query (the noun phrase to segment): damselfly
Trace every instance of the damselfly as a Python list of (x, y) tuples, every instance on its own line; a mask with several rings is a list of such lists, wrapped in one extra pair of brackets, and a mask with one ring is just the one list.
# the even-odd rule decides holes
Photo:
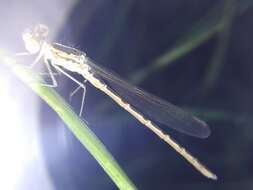
[[(217, 179), (217, 176), (209, 170), (167, 134), (162, 131), (153, 121), (156, 121), (180, 132), (193, 136), (201, 138), (205, 138), (210, 135), (210, 130), (206, 123), (166, 101), (161, 99), (127, 83), (122, 79), (103, 68), (95, 64), (95, 62), (86, 56), (86, 54), (76, 49), (56, 43), (50, 44), (46, 40), (48, 29), (45, 25), (39, 25), (34, 28), (25, 30), (22, 36), (27, 50), (29, 54), (38, 54), (38, 55), (32, 65), (38, 63), (41, 58), (43, 58), (52, 80), (52, 87), (57, 86), (57, 82), (52, 72), (51, 67), (62, 73), (79, 85), (79, 88), (85, 88), (84, 84), (73, 77), (65, 71), (75, 72), (81, 75), (94, 86), (98, 89), (102, 91), (114, 100), (117, 104), (123, 108), (139, 121), (176, 150), (180, 154), (199, 171), (208, 178)], [(82, 102), (81, 111), (83, 106), (83, 100)]]

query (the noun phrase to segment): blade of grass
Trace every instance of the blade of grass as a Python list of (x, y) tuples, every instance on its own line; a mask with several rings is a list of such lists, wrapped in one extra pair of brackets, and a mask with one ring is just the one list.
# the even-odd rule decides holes
[(225, 63), (225, 56), (229, 43), (232, 24), (235, 15), (237, 4), (236, 0), (226, 0), (225, 3), (223, 13), (221, 20), (224, 26), (223, 29), (219, 34), (219, 40), (217, 46), (210, 64), (207, 70), (207, 71), (203, 84), (203, 90), (206, 92), (210, 90), (214, 87), (217, 80)]
[(198, 22), (180, 39), (179, 39), (174, 48), (170, 48), (161, 55), (155, 59), (147, 66), (135, 72), (128, 77), (133, 83), (138, 84), (140, 83), (151, 74), (160, 70), (165, 67), (170, 65), (174, 61), (185, 55), (193, 50), (203, 43), (210, 39), (213, 35), (217, 33), (217, 31), (221, 30), (223, 26), (219, 19), (221, 3), (219, 3), (207, 13), (205, 17)]
[[(181, 39), (179, 39), (174, 48), (170, 48), (158, 57), (145, 67), (140, 69), (129, 75), (129, 79), (132, 83), (137, 84), (141, 83), (144, 80), (149, 76), (154, 73), (172, 64), (176, 60), (182, 57), (193, 50), (198, 47), (202, 44), (207, 41), (216, 34), (223, 30), (224, 26), (224, 20), (219, 18), (222, 16), (223, 4), (224, 2), (221, 1), (213, 8), (207, 13), (205, 17), (195, 24), (193, 26)], [(239, 1), (238, 4), (238, 8), (234, 14), (235, 16), (240, 15), (247, 11), (253, 5), (252, 1)]]
[(86, 123), (81, 120), (64, 100), (51, 88), (46, 87), (39, 84), (44, 80), (33, 72), (17, 64), (15, 60), (2, 51), (0, 49), (0, 59), (2, 63), (10, 68), (13, 73), (43, 99), (59, 116), (63, 120), (70, 130), (81, 143), (91, 154), (97, 161), (105, 171), (110, 177), (119, 189), (130, 190), (137, 189), (124, 172), (120, 167), (113, 157), (102, 143), (88, 127)]

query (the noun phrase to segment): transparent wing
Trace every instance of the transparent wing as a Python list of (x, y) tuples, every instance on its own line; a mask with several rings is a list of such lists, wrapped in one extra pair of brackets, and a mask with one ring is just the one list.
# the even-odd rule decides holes
[[(146, 116), (150, 119), (161, 123), (169, 127), (185, 134), (201, 138), (205, 138), (209, 136), (211, 132), (208, 126), (205, 122), (200, 120), (192, 115), (184, 111), (178, 107), (156, 96), (146, 92), (128, 83), (122, 79), (112, 72), (95, 64), (95, 62), (91, 59), (87, 58), (87, 63), (91, 68), (91, 70), (95, 75), (97, 77), (105, 83), (119, 96), (126, 102), (132, 106), (138, 111)], [(54, 43), (54, 47), (73, 54), (78, 55), (84, 55), (86, 54), (74, 48)]]
[(192, 115), (184, 111), (178, 107), (156, 96), (146, 92), (128, 83), (113, 73), (95, 64), (93, 60), (89, 59), (87, 63), (91, 67), (91, 71), (104, 82), (117, 94), (126, 102), (132, 106), (138, 111), (147, 116), (151, 120), (159, 122), (169, 127), (185, 134), (201, 138), (205, 138), (209, 136), (211, 132), (208, 126), (205, 122), (200, 120)]

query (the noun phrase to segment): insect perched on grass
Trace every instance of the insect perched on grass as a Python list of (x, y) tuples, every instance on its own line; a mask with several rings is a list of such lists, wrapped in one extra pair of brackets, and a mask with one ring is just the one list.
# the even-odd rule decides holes
[[(144, 125), (152, 131), (163, 140), (171, 146), (189, 162), (200, 172), (207, 177), (213, 179), (217, 179), (217, 176), (209, 170), (167, 134), (162, 131), (153, 121), (156, 121), (185, 134), (201, 138), (207, 138), (210, 134), (210, 130), (206, 123), (166, 101), (159, 98), (127, 83), (122, 79), (103, 68), (95, 64), (95, 62), (86, 56), (86, 54), (76, 49), (56, 43), (50, 44), (46, 41), (48, 30), (47, 26), (40, 24), (34, 28), (25, 30), (22, 36), (27, 50), (29, 54), (38, 54), (31, 67), (38, 63), (41, 58), (43, 58), (53, 83), (45, 85), (52, 87), (57, 87), (57, 82), (52, 72), (51, 66), (59, 72), (63, 74), (79, 85), (78, 89), (83, 88), (84, 92), (81, 105), (80, 114), (82, 113), (86, 89), (84, 83), (80, 82), (74, 78), (68, 73), (66, 71), (77, 73), (83, 76), (84, 80), (89, 81), (94, 86), (112, 98), (117, 104), (123, 108)], [(76, 90), (71, 94), (73, 95), (77, 90)]]

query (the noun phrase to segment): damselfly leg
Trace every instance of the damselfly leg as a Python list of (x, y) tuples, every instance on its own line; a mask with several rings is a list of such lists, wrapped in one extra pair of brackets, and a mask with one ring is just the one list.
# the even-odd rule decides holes
[[(86, 85), (80, 86), (80, 85), (70, 93), (69, 98), (70, 103), (71, 101), (73, 96), (81, 89), (83, 89), (83, 93), (82, 97), (80, 110), (79, 113), (80, 118), (82, 115), (83, 110), (85, 101), (86, 91)], [(83, 82), (84, 85), (87, 81), (86, 78)]]
[[(83, 89), (83, 93), (81, 105), (79, 113), (79, 116), (81, 116), (83, 111), (85, 98), (86, 92), (86, 86), (84, 85), (85, 84), (80, 82), (69, 74), (58, 66), (54, 64), (51, 65), (54, 67), (54, 68), (62, 73), (67, 77), (80, 86), (76, 87), (78, 88), (74, 90), (75, 93), (73, 95), (73, 91), (72, 94), (72, 97), (77, 91), (82, 88)], [(88, 80), (84, 80), (85, 82)]]

